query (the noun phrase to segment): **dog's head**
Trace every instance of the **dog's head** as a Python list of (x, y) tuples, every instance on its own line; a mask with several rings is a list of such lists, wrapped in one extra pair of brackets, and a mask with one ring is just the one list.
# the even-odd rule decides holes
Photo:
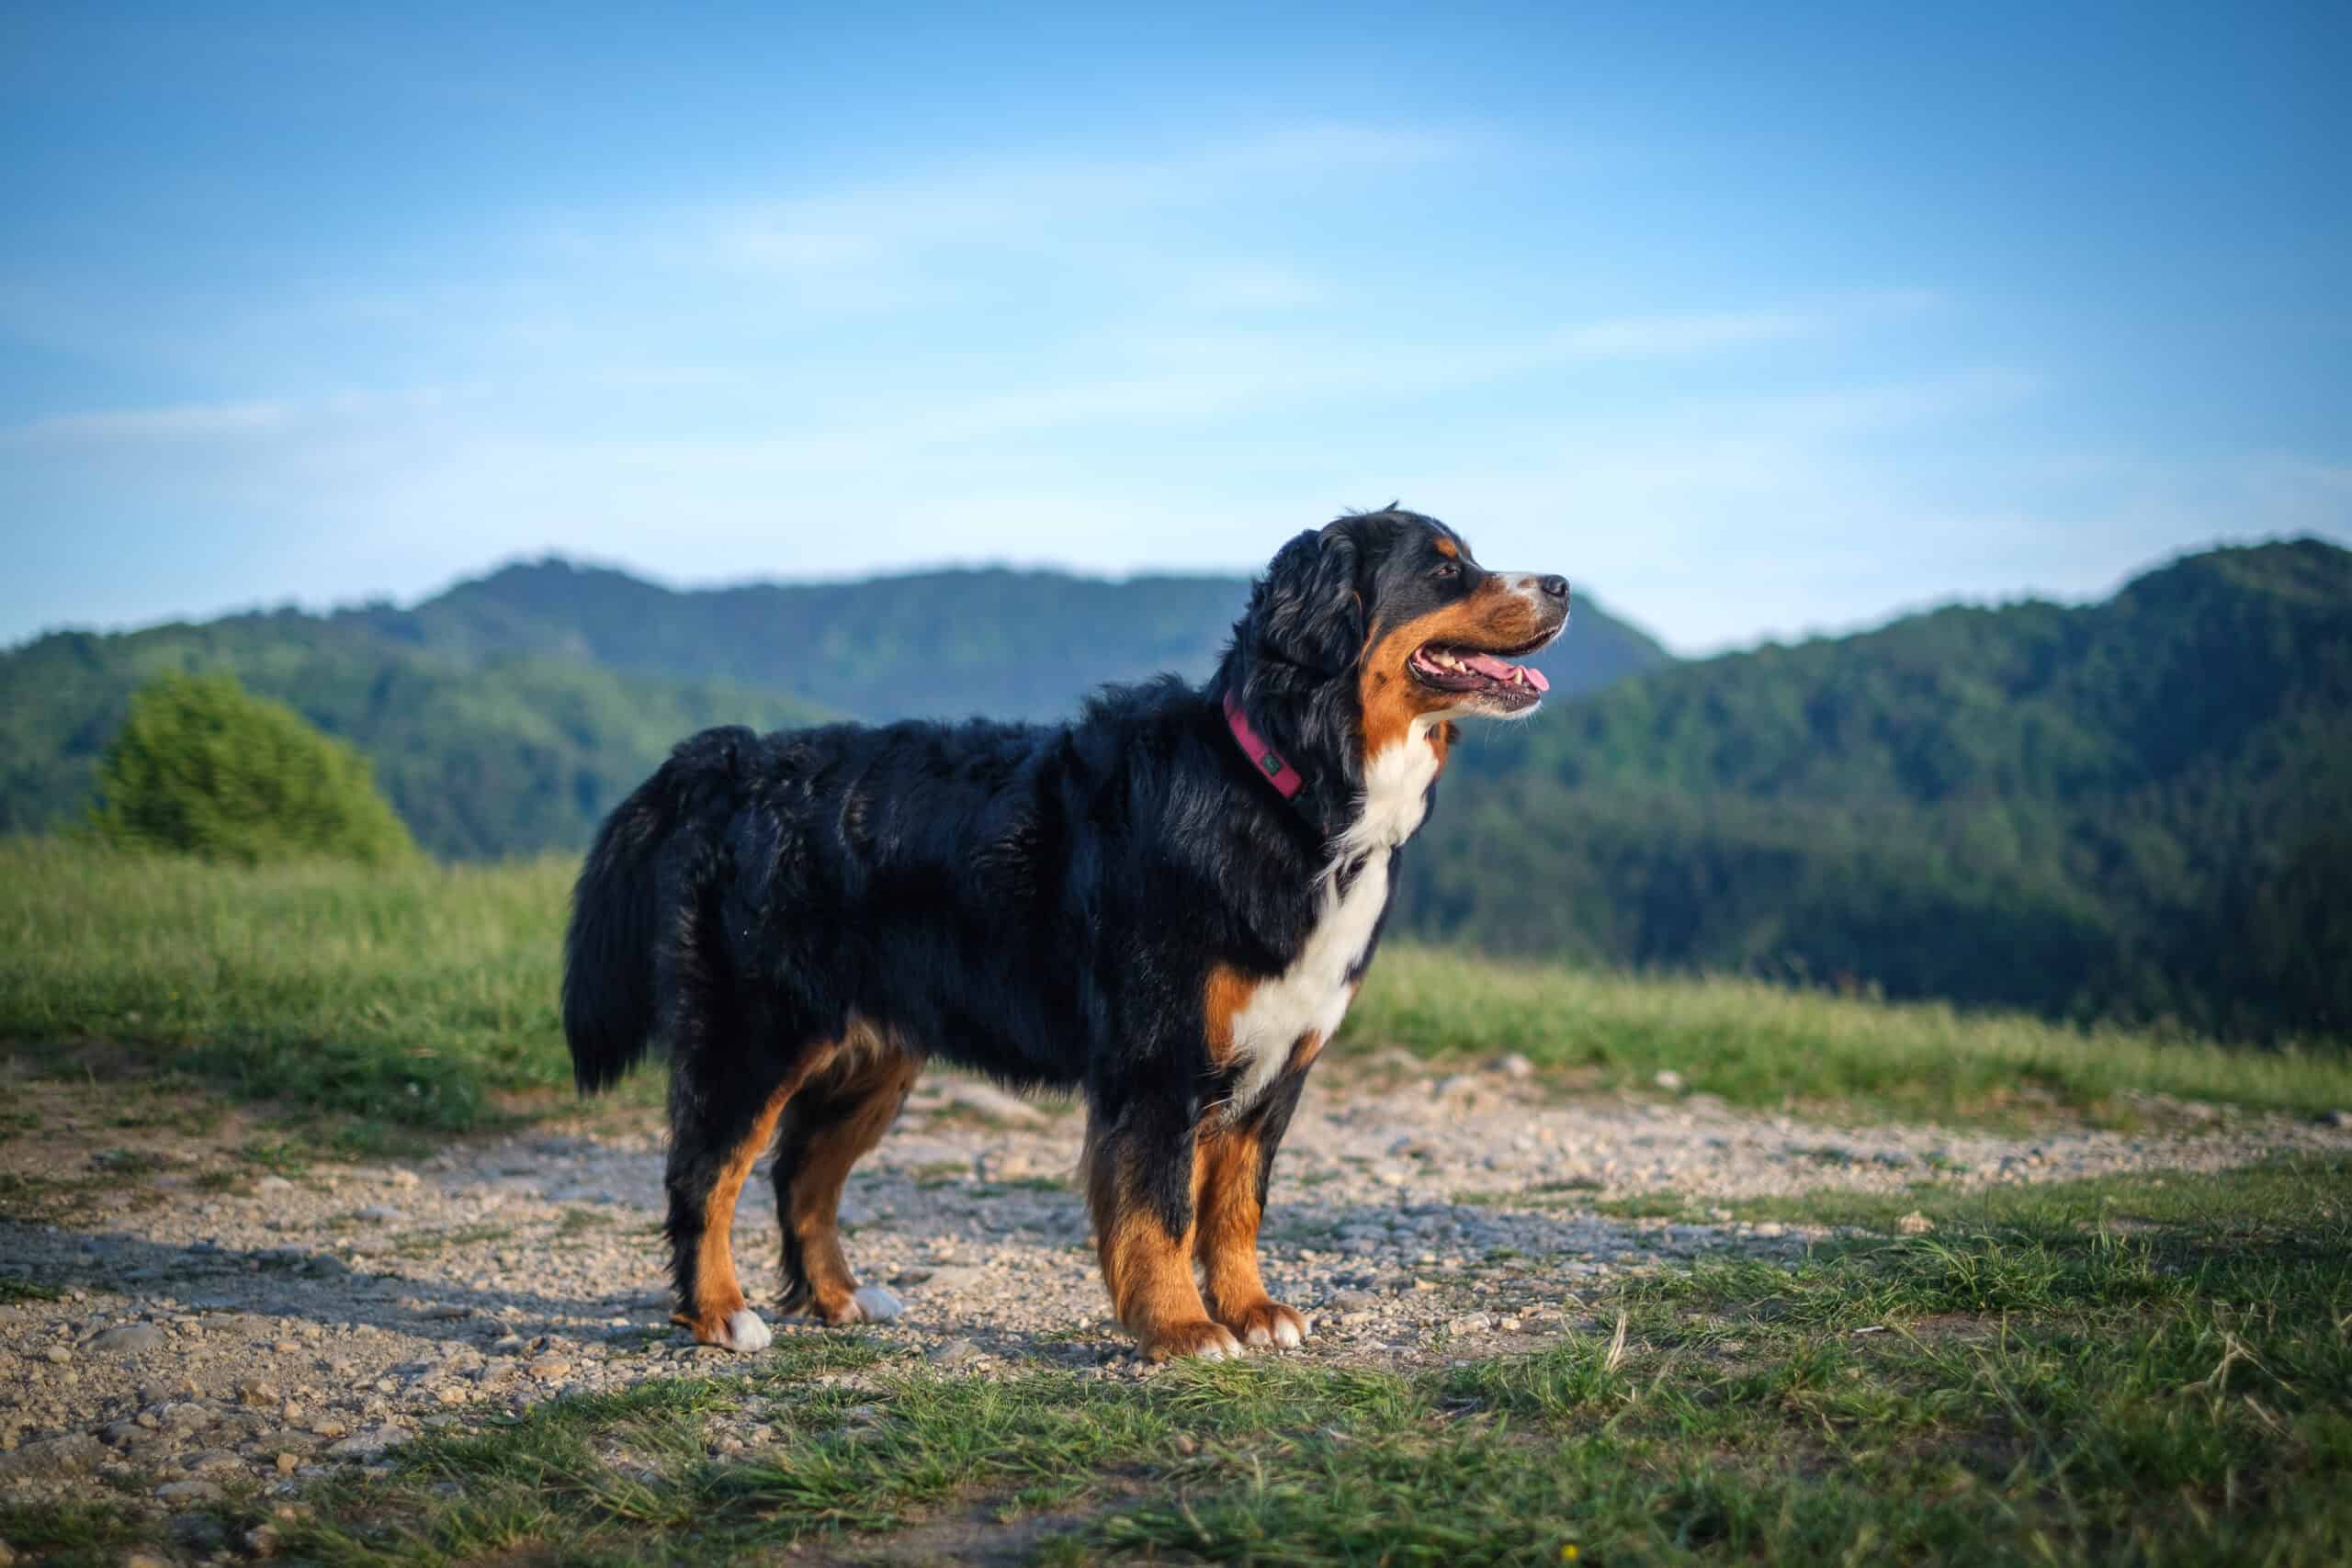
[(1569, 585), (1557, 575), (1491, 571), (1478, 563), (1463, 537), (1433, 518), (1393, 509), (1348, 516), (1295, 537), (1281, 549), (1253, 592), (1250, 611), (1236, 630), (1236, 653), (1250, 713), (1328, 757), (1342, 730), (1353, 738), (1350, 769), (1416, 733), (1442, 732), (1445, 720), (1468, 716), (1523, 717), (1537, 707), (1548, 684), (1541, 674), (1516, 662), (1555, 640), (1568, 619)]

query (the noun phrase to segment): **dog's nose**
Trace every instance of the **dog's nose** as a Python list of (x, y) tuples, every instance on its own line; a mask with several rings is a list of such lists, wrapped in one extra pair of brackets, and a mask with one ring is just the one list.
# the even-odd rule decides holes
[(1565, 578), (1557, 575), (1547, 575), (1539, 580), (1538, 588), (1547, 597), (1565, 604), (1568, 601), (1570, 594), (1569, 583)]

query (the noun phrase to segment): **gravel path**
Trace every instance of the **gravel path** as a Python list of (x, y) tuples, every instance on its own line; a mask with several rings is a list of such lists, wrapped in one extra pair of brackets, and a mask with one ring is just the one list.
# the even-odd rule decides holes
[[(198, 1134), (120, 1130), (99, 1087), (0, 1077), (23, 1113), (0, 1158), (0, 1498), (34, 1499), (107, 1489), (170, 1506), (209, 1499), (240, 1476), (290, 1489), (333, 1463), (368, 1462), (424, 1428), (652, 1376), (728, 1372), (747, 1359), (689, 1345), (667, 1324), (659, 1242), (661, 1142), (657, 1126), (611, 1124), (458, 1145), (413, 1167), (319, 1167), (289, 1180), (229, 1157), (247, 1129), (218, 1122)], [(1710, 1201), (1835, 1188), (1902, 1191), (1911, 1184), (2064, 1179), (2134, 1169), (2220, 1168), (2289, 1150), (2352, 1149), (2347, 1129), (2175, 1106), (2161, 1135), (2055, 1130), (2026, 1139), (1915, 1128), (1836, 1129), (1730, 1111), (1702, 1095), (1654, 1100), (1560, 1097), (1515, 1062), (1443, 1078), (1394, 1052), (1319, 1077), (1285, 1145), (1263, 1241), (1270, 1286), (1316, 1320), (1306, 1357), (1335, 1362), (1418, 1364), (1533, 1344), (1581, 1317), (1581, 1293), (1622, 1272), (1710, 1255), (1794, 1256), (1814, 1234), (1803, 1226), (1611, 1219), (1593, 1201), (1672, 1190), (1706, 1213)], [(904, 1319), (864, 1333), (972, 1374), (1057, 1364), (1108, 1379), (1149, 1375), (1105, 1314), (1074, 1170), (1080, 1118), (953, 1078), (933, 1078), (852, 1183), (844, 1212), (854, 1264), (906, 1300)], [(748, 1190), (736, 1232), (745, 1283), (756, 1304), (777, 1292), (772, 1197), (762, 1181)], [(826, 1332), (767, 1314), (782, 1337)]]

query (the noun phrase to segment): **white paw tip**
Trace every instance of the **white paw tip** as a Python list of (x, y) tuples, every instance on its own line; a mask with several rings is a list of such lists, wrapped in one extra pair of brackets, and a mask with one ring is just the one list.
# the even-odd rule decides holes
[(1246, 1337), (1246, 1343), (1251, 1346), (1260, 1347), (1270, 1346), (1275, 1343), (1276, 1335), (1262, 1325), (1257, 1325), (1250, 1327)]
[(748, 1353), (765, 1349), (772, 1342), (772, 1332), (755, 1311), (746, 1306), (730, 1314), (726, 1323), (727, 1344), (732, 1350)]
[(853, 1294), (853, 1303), (864, 1321), (877, 1323), (892, 1321), (903, 1314), (904, 1305), (889, 1290), (876, 1284), (859, 1287)]
[(1306, 1337), (1306, 1331), (1296, 1323), (1285, 1318), (1278, 1321), (1272, 1329), (1272, 1337), (1274, 1343), (1284, 1348), (1296, 1348)]

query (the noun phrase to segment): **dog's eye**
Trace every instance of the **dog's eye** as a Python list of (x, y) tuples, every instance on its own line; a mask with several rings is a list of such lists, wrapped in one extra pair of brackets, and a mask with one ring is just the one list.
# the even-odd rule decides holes
[(1432, 576), (1440, 581), (1451, 581), (1459, 579), (1462, 574), (1462, 568), (1457, 560), (1448, 559), (1440, 562), (1433, 570)]

